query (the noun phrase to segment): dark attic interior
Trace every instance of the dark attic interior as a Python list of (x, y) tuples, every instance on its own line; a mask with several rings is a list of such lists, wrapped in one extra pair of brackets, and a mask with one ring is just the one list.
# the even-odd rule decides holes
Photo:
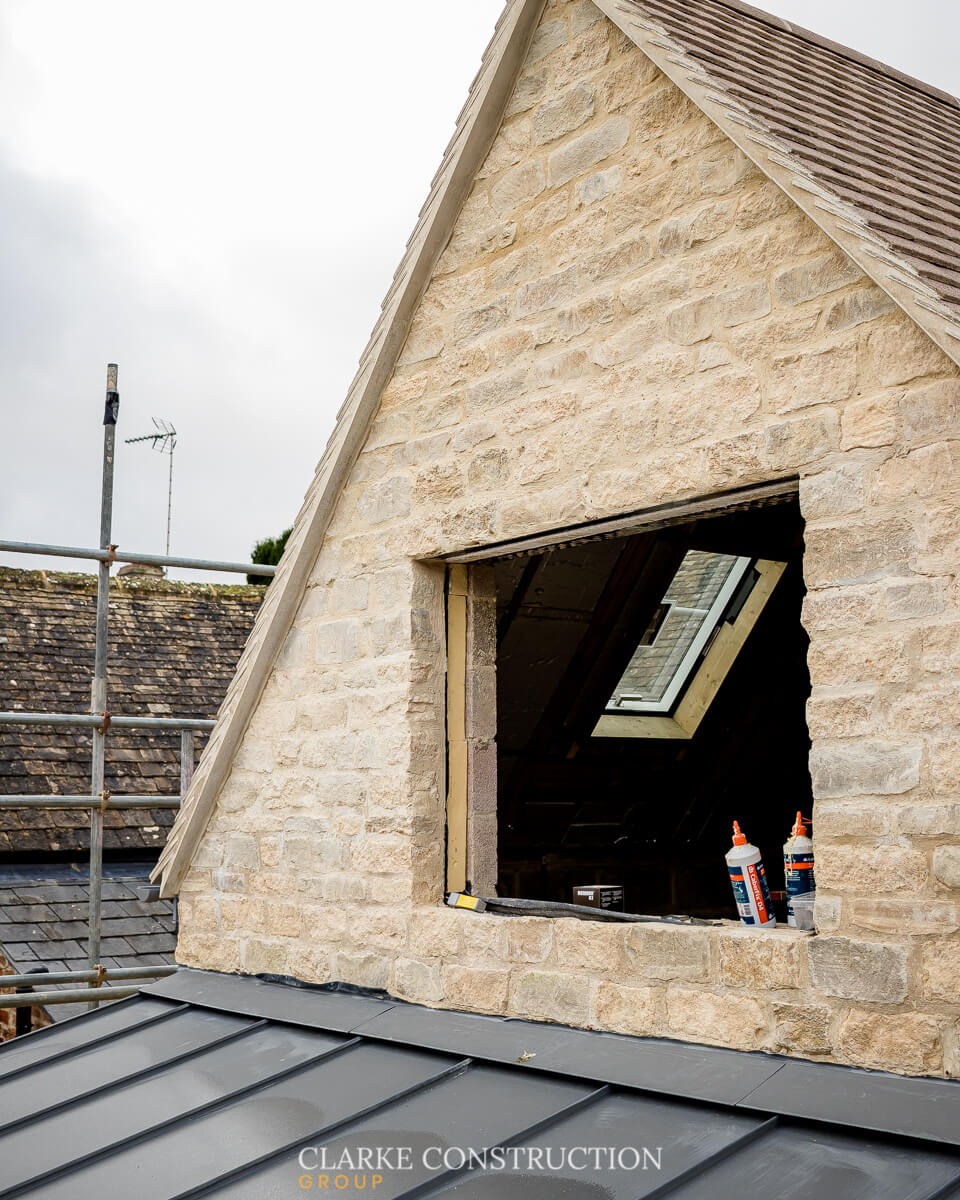
[(773, 892), (784, 889), (779, 850), (799, 809), (807, 816), (812, 807), (805, 708), (810, 689), (806, 658), (808, 639), (801, 625), (803, 526), (796, 497), (644, 533), (559, 546), (531, 556), (506, 558), (495, 562), (498, 621), (497, 679), (499, 895), (570, 903), (575, 886), (622, 884), (625, 912), (715, 917), (735, 915), (724, 858), (735, 818), (764, 855)]

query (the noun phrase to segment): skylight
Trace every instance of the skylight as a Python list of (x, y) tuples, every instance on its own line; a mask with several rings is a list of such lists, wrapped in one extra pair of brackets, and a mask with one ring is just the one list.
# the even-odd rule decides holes
[(675, 573), (649, 626), (644, 632), (607, 705), (607, 713), (628, 713), (669, 714), (707, 650), (724, 615), (751, 565), (750, 558), (689, 549)]

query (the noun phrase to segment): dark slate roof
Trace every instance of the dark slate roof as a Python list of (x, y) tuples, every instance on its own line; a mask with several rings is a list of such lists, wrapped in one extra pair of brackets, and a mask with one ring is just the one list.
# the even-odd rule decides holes
[(733, 0), (624, 0), (619, 10), (641, 14), (713, 81), (742, 125), (756, 127), (759, 142), (786, 157), (786, 164), (848, 206), (855, 221), (862, 220), (878, 240), (872, 254), (882, 262), (889, 251), (893, 266), (914, 269), (957, 320), (960, 313), (960, 104), (954, 97), (779, 18)]
[[(410, 1170), (384, 1169), (377, 1197), (453, 1196), (469, 1200), (636, 1200), (665, 1190), (680, 1198), (774, 1195), (779, 1200), (895, 1200), (960, 1194), (960, 1082), (910, 1078), (662, 1040), (633, 1038), (500, 1018), (432, 1010), (379, 997), (183, 970), (125, 1001), (0, 1047), (0, 1195), (66, 1200), (133, 1194), (141, 1200), (207, 1196), (252, 1200), (301, 1194), (299, 1152), (305, 1146), (325, 1147), (328, 1162), (359, 1148), (411, 1148)], [(504, 1169), (431, 1169), (422, 1152), (430, 1147), (482, 1150), (494, 1147), (552, 1149), (555, 1170)], [(660, 1171), (559, 1166), (563, 1147), (613, 1148), (662, 1147)]]
[[(85, 868), (40, 864), (18, 868), (0, 867), (0, 951), (16, 971), (28, 972), (44, 966), (50, 972), (87, 969), (88, 885)], [(107, 967), (155, 966), (172, 962), (176, 939), (172, 902), (142, 899), (141, 892), (148, 884), (151, 863), (105, 863), (102, 891), (102, 922), (101, 963)], [(86, 1005), (52, 1004), (46, 1010), (54, 1021), (86, 1011)], [(56, 990), (56, 985), (46, 988), (40, 979), (37, 989)]]
[[(262, 599), (263, 587), (180, 583), (128, 576), (111, 580), (110, 621), (109, 708), (117, 714), (215, 718)], [(88, 712), (94, 657), (96, 576), (0, 569), (0, 710)], [(0, 793), (86, 794), (90, 787), (90, 731), (53, 728), (0, 726)], [(179, 734), (113, 729), (107, 739), (106, 786), (112, 793), (176, 795), (179, 790)], [(40, 852), (70, 852), (88, 846), (87, 811), (0, 810), (0, 854), (34, 855)], [(126, 851), (162, 847), (174, 809), (106, 811), (104, 821), (104, 847)], [(198, 754), (207, 736), (197, 734)]]

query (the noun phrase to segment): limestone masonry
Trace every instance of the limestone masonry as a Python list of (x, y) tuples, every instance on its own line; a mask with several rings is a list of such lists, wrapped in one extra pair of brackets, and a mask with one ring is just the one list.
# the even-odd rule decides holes
[[(912, 1073), (960, 1075), (960, 440), (959, 369), (589, 1), (547, 2), (503, 122), (429, 284), (371, 432), (344, 489), (302, 602), (181, 889), (179, 962), (208, 968), (357, 983), (427, 1004), (781, 1052)], [(804, 624), (809, 634), (811, 769), (816, 800), (817, 934), (643, 925), (608, 927), (570, 919), (506, 918), (443, 908), (445, 767), (443, 567), (429, 561), (440, 553), (797, 474), (806, 529)]]

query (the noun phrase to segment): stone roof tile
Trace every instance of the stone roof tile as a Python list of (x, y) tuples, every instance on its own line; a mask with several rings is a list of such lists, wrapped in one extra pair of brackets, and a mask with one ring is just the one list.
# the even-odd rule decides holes
[[(128, 576), (111, 580), (108, 685), (111, 711), (132, 715), (165, 715), (214, 719), (265, 592), (259, 586), (181, 583)], [(0, 710), (88, 712), (94, 653), (95, 575), (0, 569)], [(90, 731), (82, 729), (0, 726), (0, 793), (86, 794), (90, 786)], [(106, 786), (110, 792), (149, 795), (176, 794), (179, 789), (179, 733), (112, 729), (107, 739)], [(24, 855), (40, 851), (67, 853), (89, 847), (89, 814), (84, 810), (0, 810), (0, 852)], [(105, 813), (104, 849), (159, 851), (175, 816), (171, 809), (116, 809)], [(206, 735), (196, 734), (197, 752), (205, 745)]]

